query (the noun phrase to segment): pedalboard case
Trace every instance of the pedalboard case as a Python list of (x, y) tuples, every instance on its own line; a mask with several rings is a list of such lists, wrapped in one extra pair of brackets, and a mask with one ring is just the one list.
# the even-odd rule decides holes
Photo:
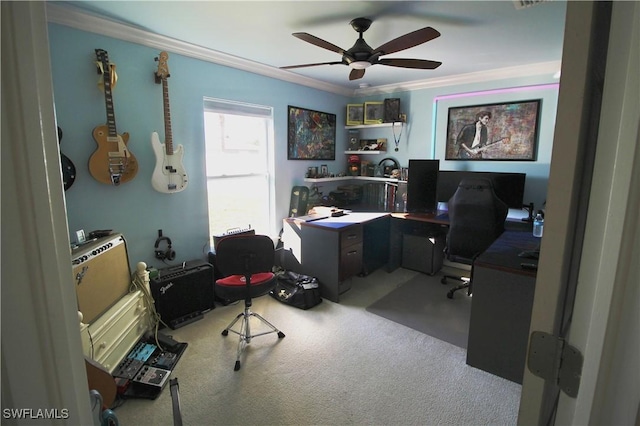
[(177, 342), (159, 332), (157, 337), (149, 335), (137, 342), (114, 370), (112, 374), (116, 382), (118, 394), (125, 398), (156, 399), (168, 382), (171, 374), (186, 348), (189, 344)]
[(90, 324), (81, 323), (80, 329), (83, 352), (86, 356), (102, 364), (108, 372), (112, 374), (117, 365), (151, 326), (151, 317), (142, 290), (137, 290), (124, 296), (114, 305)]

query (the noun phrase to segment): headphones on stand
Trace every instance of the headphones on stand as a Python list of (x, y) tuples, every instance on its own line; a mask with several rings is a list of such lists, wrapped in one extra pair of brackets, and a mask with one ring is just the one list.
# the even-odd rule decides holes
[[(176, 253), (172, 248), (172, 244), (171, 239), (162, 235), (162, 230), (158, 230), (158, 237), (155, 242), (154, 246), (155, 250), (155, 257), (160, 260), (167, 260), (171, 261), (175, 259)], [(158, 249), (162, 241), (167, 241), (167, 250)]]

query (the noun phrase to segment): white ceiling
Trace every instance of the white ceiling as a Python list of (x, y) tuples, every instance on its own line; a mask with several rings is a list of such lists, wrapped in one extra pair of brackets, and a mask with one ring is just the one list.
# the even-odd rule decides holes
[[(58, 6), (75, 8), (143, 30), (265, 65), (280, 73), (293, 73), (351, 90), (357, 89), (362, 82), (375, 87), (411, 82), (447, 79), (456, 76), (507, 68), (524, 69), (545, 63), (561, 61), (566, 1), (550, 1), (519, 9), (512, 1), (286, 1), (102, 1), (84, 0), (71, 2), (55, 2)], [(290, 70), (278, 70), (282, 66), (321, 62), (340, 61), (340, 55), (305, 42), (292, 36), (292, 32), (306, 32), (348, 50), (359, 36), (348, 23), (356, 17), (367, 17), (374, 21), (363, 38), (373, 48), (411, 31), (430, 26), (439, 31), (441, 36), (427, 43), (383, 57), (428, 59), (443, 62), (437, 70), (417, 70), (377, 65), (368, 68), (362, 80), (348, 81), (349, 68), (343, 65), (328, 65)]]

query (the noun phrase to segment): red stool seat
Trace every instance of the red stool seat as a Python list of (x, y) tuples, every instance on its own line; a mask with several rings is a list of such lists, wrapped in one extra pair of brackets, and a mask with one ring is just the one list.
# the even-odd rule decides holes
[[(227, 300), (241, 300), (247, 297), (246, 277), (242, 275), (231, 275), (217, 280), (216, 281), (216, 294), (220, 297)], [(249, 294), (250, 298), (255, 298), (267, 294), (274, 286), (275, 275), (271, 272), (261, 272), (250, 275), (250, 285)]]
[[(246, 284), (246, 278), (242, 275), (232, 275), (227, 277), (216, 280), (216, 285), (231, 286), (240, 286), (244, 287)], [(262, 284), (268, 282), (274, 278), (274, 274), (271, 272), (263, 272), (251, 275), (250, 281), (250, 285), (253, 286)]]

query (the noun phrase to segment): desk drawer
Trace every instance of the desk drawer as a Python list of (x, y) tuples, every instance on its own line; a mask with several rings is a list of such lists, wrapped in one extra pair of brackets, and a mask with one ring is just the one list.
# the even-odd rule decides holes
[(363, 229), (361, 225), (352, 226), (345, 230), (340, 233), (340, 244), (341, 250), (348, 246), (355, 244), (362, 243), (363, 239)]
[(363, 244), (360, 242), (341, 249), (339, 275), (339, 281), (343, 281), (362, 272), (362, 258)]

